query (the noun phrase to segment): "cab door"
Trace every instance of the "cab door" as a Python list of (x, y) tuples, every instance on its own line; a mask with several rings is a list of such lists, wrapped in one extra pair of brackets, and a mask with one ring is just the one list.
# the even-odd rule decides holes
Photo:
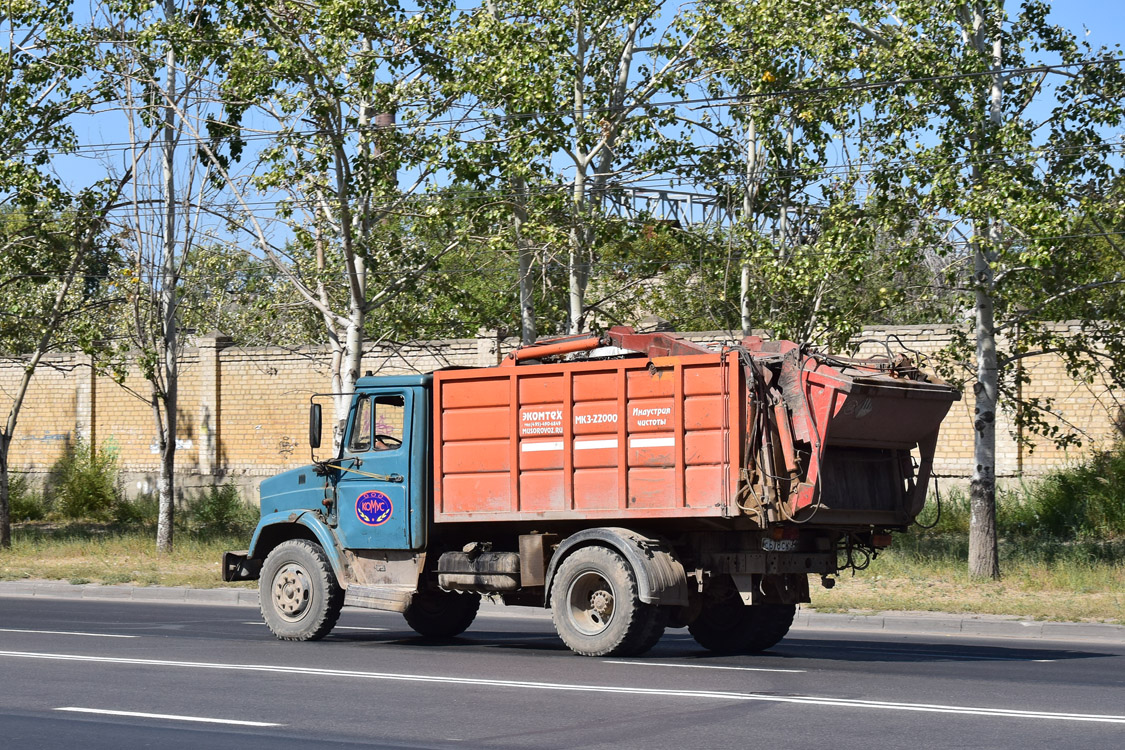
[(410, 515), (410, 451), (412, 432), (411, 418), (413, 394), (410, 389), (368, 391), (357, 394), (352, 408), (339, 463), (336, 497), (337, 532), (344, 547), (354, 549), (378, 549), (401, 550), (412, 549)]

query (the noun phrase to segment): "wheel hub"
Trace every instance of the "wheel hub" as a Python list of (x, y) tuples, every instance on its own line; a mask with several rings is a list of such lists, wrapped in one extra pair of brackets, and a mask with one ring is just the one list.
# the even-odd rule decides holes
[(605, 616), (612, 612), (612, 608), (613, 600), (612, 593), (604, 590), (600, 590), (593, 593), (590, 598), (590, 605), (592, 610), (600, 616)]
[(275, 576), (273, 584), (273, 597), (275, 608), (279, 614), (291, 621), (299, 619), (309, 610), (311, 593), (307, 572), (297, 564), (288, 564), (280, 569)]
[(614, 597), (612, 587), (600, 574), (594, 571), (588, 571), (576, 577), (570, 586), (567, 598), (567, 615), (574, 628), (585, 635), (598, 635), (608, 627), (614, 613)]

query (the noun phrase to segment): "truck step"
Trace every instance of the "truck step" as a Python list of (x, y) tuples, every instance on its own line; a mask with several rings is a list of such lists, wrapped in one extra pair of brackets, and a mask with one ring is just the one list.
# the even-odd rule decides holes
[(412, 599), (416, 589), (397, 586), (369, 586), (353, 584), (346, 589), (344, 604), (348, 606), (354, 606), (387, 611), (404, 612)]

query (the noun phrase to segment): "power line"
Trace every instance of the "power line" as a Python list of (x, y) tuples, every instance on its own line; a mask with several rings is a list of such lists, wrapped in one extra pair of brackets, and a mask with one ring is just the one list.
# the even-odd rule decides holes
[[(1125, 63), (1125, 57), (1079, 61), (1054, 65), (1043, 65), (878, 81), (855, 80), (835, 86), (787, 89), (782, 91), (711, 97), (690, 98), (655, 102), (638, 102), (615, 106), (601, 106), (584, 108), (580, 114), (586, 118), (635, 110), (663, 109), (693, 105), (705, 105), (721, 107), (736, 107), (748, 105), (758, 100), (795, 98), (851, 91), (871, 91), (927, 83), (975, 78), (993, 75), (1007, 76), (1048, 72), (1069, 68)], [(394, 132), (405, 130), (409, 127), (436, 128), (456, 127), (471, 124), (487, 125), (545, 117), (573, 117), (576, 111), (571, 107), (533, 112), (500, 114), (439, 120), (411, 124), (398, 122), (385, 125), (358, 125), (341, 128), (338, 134)], [(262, 140), (328, 135), (325, 131), (317, 129), (283, 130), (271, 133), (242, 135), (239, 139), (247, 143)], [(138, 145), (130, 142), (80, 143), (78, 150), (127, 150)], [(212, 139), (190, 137), (179, 140), (180, 145), (197, 145), (213, 143)], [(202, 119), (203, 124), (231, 127), (222, 121)]]
[[(697, 265), (700, 261), (698, 254), (686, 254), (680, 258), (646, 258), (618, 261), (597, 261), (572, 265), (585, 270), (638, 268), (646, 265), (659, 266), (670, 264), (682, 266)], [(276, 269), (267, 259), (255, 258), (256, 266), (222, 272), (210, 272), (206, 275), (211, 279), (245, 280), (249, 281), (272, 279), (287, 280), (290, 275)], [(840, 251), (811, 250), (814, 245), (799, 245), (800, 253), (794, 253), (789, 257), (828, 257), (837, 255), (870, 256), (918, 247), (916, 243), (902, 243), (888, 246)], [(1019, 243), (1046, 242), (1079, 239), (1090, 239), (1125, 236), (1125, 231), (1112, 231), (1021, 237)], [(480, 275), (484, 266), (438, 266), (433, 269), (434, 274), (459, 275)], [(16, 279), (54, 279), (65, 278), (67, 274), (38, 271), (14, 274), (6, 281)], [(368, 278), (401, 278), (401, 270), (382, 273), (375, 269), (367, 269)], [(75, 278), (102, 280), (121, 279), (119, 274), (79, 274)], [(972, 240), (938, 242), (937, 248), (972, 247)], [(572, 268), (570, 264), (559, 262), (537, 264), (540, 269), (560, 271)], [(730, 253), (731, 262), (740, 263), (744, 260), (757, 260), (760, 256)], [(141, 280), (157, 281), (161, 278), (159, 272), (142, 269)], [(339, 274), (332, 273), (322, 277), (301, 277), (309, 280), (334, 278)], [(121, 263), (121, 268), (133, 268), (129, 263)], [(181, 274), (182, 279), (191, 274)], [(294, 274), (301, 276), (294, 267)]]

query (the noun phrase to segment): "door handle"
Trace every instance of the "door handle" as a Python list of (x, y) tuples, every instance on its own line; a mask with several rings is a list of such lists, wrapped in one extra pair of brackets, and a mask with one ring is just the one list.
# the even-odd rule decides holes
[(395, 473), (387, 475), (386, 480), (395, 483), (401, 483), (404, 481), (404, 477), (402, 475)]

